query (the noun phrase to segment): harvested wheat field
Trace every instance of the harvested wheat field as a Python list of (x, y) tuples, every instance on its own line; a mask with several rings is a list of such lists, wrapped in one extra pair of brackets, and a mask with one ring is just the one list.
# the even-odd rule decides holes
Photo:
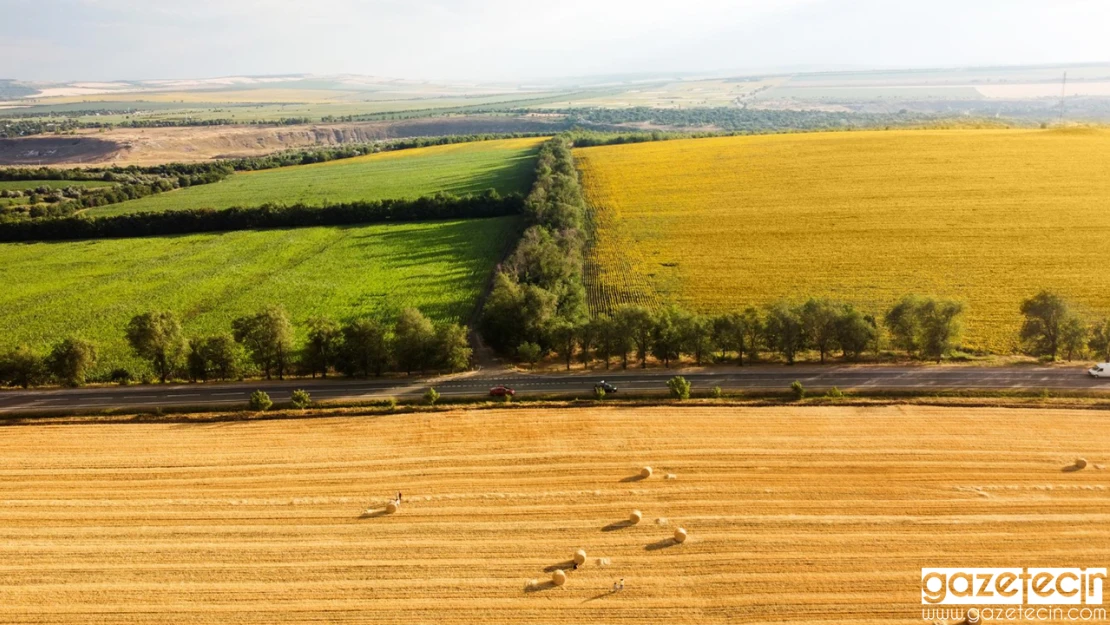
[(600, 311), (628, 301), (655, 306), (673, 301), (697, 312), (721, 313), (788, 299), (824, 296), (845, 300), (877, 316), (908, 292), (961, 300), (967, 304), (965, 348), (1012, 354), (1021, 322), (1020, 302), (1043, 289), (1055, 290), (1093, 317), (1110, 314), (1110, 271), (1104, 270), (1110, 226), (1110, 131), (1088, 128), (1044, 130), (952, 130), (843, 132), (698, 139), (584, 148), (575, 151), (587, 197), (595, 210), (596, 238), (586, 271), (591, 307)]
[[(920, 568), (948, 566), (1105, 566), (1110, 554), (1110, 473), (1100, 469), (1110, 446), (1110, 421), (1099, 411), (909, 408), (664, 408), (528, 409), (238, 423), (21, 426), (0, 428), (0, 623), (723, 623), (920, 623)], [(567, 569), (580, 548), (586, 563), (556, 588), (554, 570)], [(399, 490), (404, 500), (395, 514), (383, 510)], [(1066, 470), (1079, 456), (1090, 462), (1083, 470)], [(627, 584), (619, 594), (609, 591), (619, 577)], [(679, 527), (687, 531), (683, 544), (674, 542)]]

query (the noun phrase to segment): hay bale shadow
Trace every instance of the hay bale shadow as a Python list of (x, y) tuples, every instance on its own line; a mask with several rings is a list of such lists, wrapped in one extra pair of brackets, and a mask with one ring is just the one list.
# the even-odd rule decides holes
[(680, 544), (673, 538), (667, 538), (645, 546), (645, 551), (656, 551)]
[(557, 570), (565, 570), (563, 571), (573, 570), (575, 563), (573, 560), (568, 560), (560, 563), (548, 566), (543, 569), (545, 573), (553, 573)]
[(612, 532), (631, 527), (634, 525), (630, 520), (624, 520), (617, 522), (611, 523), (603, 527), (602, 530), (604, 532)]
[(381, 509), (368, 510), (362, 513), (359, 517), (361, 519), (370, 519), (382, 517), (388, 515), (387, 509), (383, 508)]
[(546, 591), (557, 587), (553, 581), (549, 580), (544, 582), (536, 584), (526, 584), (524, 590), (527, 593), (532, 593)]
[(1082, 471), (1084, 467), (1081, 467), (1075, 464), (1074, 464), (1063, 467), (1061, 471), (1066, 473)]
[(602, 599), (616, 593), (614, 591), (610, 590), (586, 599), (582, 601), (583, 604)]
[(635, 475), (627, 477), (621, 479), (620, 482), (623, 483), (637, 482), (642, 481), (647, 479), (646, 477), (640, 474)]

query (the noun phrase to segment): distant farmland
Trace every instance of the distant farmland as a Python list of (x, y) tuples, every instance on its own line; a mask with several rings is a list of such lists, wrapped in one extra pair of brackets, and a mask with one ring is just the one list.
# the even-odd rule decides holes
[(1042, 288), (1054, 289), (1093, 313), (1110, 314), (1110, 271), (1106, 267), (1110, 225), (1110, 131), (1073, 129), (1040, 131), (984, 130), (855, 132), (703, 139), (579, 149), (575, 151), (598, 230), (587, 275), (592, 307), (598, 311), (626, 301), (657, 305), (672, 301), (700, 311), (716, 312), (816, 294), (852, 301), (877, 314), (903, 294), (913, 292), (960, 299), (968, 303), (966, 346), (1006, 353), (1011, 352), (1020, 321), (1019, 302)]
[(317, 164), (236, 174), (221, 182), (178, 190), (88, 211), (89, 215), (108, 215), (147, 211), (258, 206), (264, 203), (321, 205), (362, 200), (413, 198), (443, 192), (458, 195), (477, 194), (492, 188), (500, 193), (527, 192), (533, 174), (535, 153), (543, 139), (529, 138), (465, 143), (381, 153)]
[(34, 180), (4, 181), (0, 180), (0, 191), (5, 190), (32, 190), (42, 187), (47, 187), (51, 189), (63, 189), (67, 187), (77, 187), (89, 189), (94, 188), (101, 188), (112, 186), (112, 182), (96, 181), (68, 180)]
[(231, 319), (276, 304), (283, 305), (296, 325), (314, 316), (328, 316), (339, 321), (365, 315), (388, 315), (408, 306), (418, 307), (434, 319), (467, 322), (478, 296), (516, 227), (517, 217), (348, 227), (233, 232), (224, 234), (73, 242), (0, 245), (0, 281), (7, 285), (0, 293), (0, 315), (6, 329), (0, 336), (0, 351), (23, 344), (41, 352), (65, 336), (80, 336), (98, 343), (101, 355), (96, 375), (121, 365), (142, 372), (146, 365), (133, 359), (124, 340), (124, 327), (133, 315), (153, 309), (170, 309), (182, 317), (189, 336), (230, 331)]

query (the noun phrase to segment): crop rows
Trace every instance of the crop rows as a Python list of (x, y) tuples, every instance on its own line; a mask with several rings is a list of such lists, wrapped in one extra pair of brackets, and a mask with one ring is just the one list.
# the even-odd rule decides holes
[[(482, 411), (200, 424), (176, 423), (0, 427), (0, 622), (25, 624), (292, 623), (588, 623), (621, 625), (661, 623), (921, 624), (920, 569), (933, 566), (1105, 566), (1110, 550), (1106, 494), (1110, 422), (1098, 411), (988, 409), (898, 406), (870, 408), (713, 407)], [(545, 582), (581, 548), (588, 560), (560, 589)], [(400, 490), (404, 501), (396, 514), (379, 513)], [(1061, 471), (1079, 455), (1092, 463), (1083, 471)], [(676, 526), (689, 531), (685, 544), (670, 541)], [(639, 525), (622, 524), (634, 508), (644, 513)], [(644, 465), (654, 467), (654, 477), (635, 479)], [(626, 590), (609, 592), (621, 577)]]
[(691, 310), (714, 312), (822, 295), (852, 302), (876, 314), (907, 292), (963, 300), (968, 307), (965, 347), (1003, 353), (1012, 352), (1020, 320), (1019, 303), (1043, 288), (1053, 289), (1095, 315), (1110, 313), (1110, 274), (1105, 265), (1110, 231), (1110, 132), (1086, 129), (1038, 131), (986, 130), (860, 132), (720, 138), (583, 148), (575, 151), (596, 229), (586, 273), (591, 306), (596, 312), (624, 302), (675, 302)]
[(0, 336), (0, 350), (24, 344), (42, 353), (61, 338), (75, 336), (96, 342), (101, 353), (94, 377), (120, 365), (142, 373), (148, 366), (133, 357), (126, 346), (123, 330), (132, 316), (155, 309), (172, 310), (182, 318), (188, 335), (195, 336), (229, 331), (232, 318), (258, 311), (271, 304), (282, 305), (299, 330), (311, 316), (328, 316), (338, 321), (369, 315), (387, 316), (407, 307), (417, 307), (434, 320), (467, 322), (479, 294), (517, 226), (517, 217), (346, 227), (319, 227), (144, 238), (0, 245), (0, 314), (6, 330)]
[(91, 215), (110, 215), (146, 211), (259, 206), (266, 203), (319, 205), (361, 201), (414, 198), (442, 192), (457, 195), (478, 194), (491, 189), (503, 194), (516, 192), (525, 193), (531, 181), (535, 154), (542, 137), (463, 143), (386, 152), (316, 164), (239, 173), (217, 183), (195, 186), (87, 211)]

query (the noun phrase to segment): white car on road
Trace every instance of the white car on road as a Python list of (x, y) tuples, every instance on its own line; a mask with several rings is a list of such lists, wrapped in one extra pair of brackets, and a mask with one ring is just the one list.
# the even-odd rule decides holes
[(1097, 378), (1110, 378), (1110, 363), (1101, 363), (1088, 370), (1089, 376)]

